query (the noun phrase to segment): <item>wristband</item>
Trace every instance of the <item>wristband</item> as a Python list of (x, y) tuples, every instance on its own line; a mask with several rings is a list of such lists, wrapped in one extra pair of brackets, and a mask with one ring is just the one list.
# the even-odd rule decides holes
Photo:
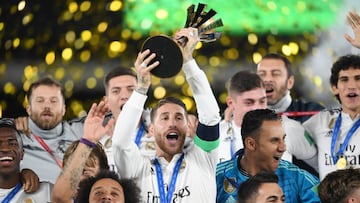
[(98, 146), (96, 144), (85, 138), (81, 138), (79, 141), (79, 142), (84, 144), (91, 148), (95, 148)]
[(148, 88), (142, 87), (137, 87), (135, 91), (141, 94), (146, 95), (147, 95)]

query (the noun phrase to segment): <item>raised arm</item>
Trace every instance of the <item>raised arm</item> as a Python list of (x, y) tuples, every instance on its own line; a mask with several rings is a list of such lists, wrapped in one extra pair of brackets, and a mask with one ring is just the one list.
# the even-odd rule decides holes
[(178, 38), (184, 37), (189, 38), (187, 42), (184, 46), (180, 46), (182, 50), (184, 63), (182, 69), (184, 72), (188, 83), (192, 91), (198, 113), (199, 123), (196, 136), (194, 139), (195, 144), (204, 150), (204, 151), (209, 152), (218, 147), (219, 129), (219, 123), (221, 119), (220, 114), (220, 110), (205, 73), (199, 67), (194, 59), (192, 55), (197, 43), (199, 42), (198, 32), (196, 28), (183, 28), (175, 34), (175, 39), (180, 39)]
[(52, 193), (52, 203), (72, 203), (75, 195), (85, 167), (85, 164), (93, 148), (96, 147), (96, 143), (100, 140), (102, 136), (110, 130), (114, 124), (114, 120), (112, 119), (103, 127), (103, 120), (108, 108), (104, 101), (102, 101), (98, 104), (93, 104), (88, 114), (84, 124), (84, 134), (77, 147), (73, 153), (69, 158), (58, 178), (54, 186)]
[(135, 62), (135, 66), (137, 74), (137, 85), (136, 89), (132, 94), (129, 99), (125, 104), (116, 122), (116, 123), (112, 140), (113, 140), (113, 147), (115, 164), (118, 169), (118, 171), (122, 177), (129, 177), (133, 176), (136, 172), (135, 167), (141, 168), (140, 162), (134, 162), (134, 160), (138, 160), (142, 158), (141, 154), (138, 148), (133, 140), (129, 139), (129, 135), (133, 134), (136, 130), (139, 121), (143, 112), (144, 107), (147, 97), (147, 92), (151, 84), (151, 75), (150, 71), (157, 66), (160, 62), (156, 62), (149, 64), (151, 60), (155, 57), (154, 53), (151, 54), (149, 50), (146, 50), (141, 53), (139, 53)]
[(197, 109), (199, 116), (199, 122), (203, 124), (211, 126), (215, 125), (219, 123), (221, 118), (220, 115), (220, 110), (217, 103), (216, 99), (213, 93), (208, 80), (204, 72), (199, 67), (194, 59), (192, 55), (197, 43), (199, 42), (198, 32), (196, 28), (183, 28), (175, 34), (175, 40), (183, 36), (187, 37), (188, 41), (184, 47), (182, 47), (183, 57), (184, 61), (183, 68), (184, 73), (192, 91), (196, 104)]
[(354, 38), (352, 38), (349, 34), (345, 34), (344, 36), (347, 41), (355, 47), (360, 48), (360, 17), (357, 13), (353, 12), (349, 12), (347, 16), (347, 21), (349, 25), (350, 25), (352, 29), (354, 34)]

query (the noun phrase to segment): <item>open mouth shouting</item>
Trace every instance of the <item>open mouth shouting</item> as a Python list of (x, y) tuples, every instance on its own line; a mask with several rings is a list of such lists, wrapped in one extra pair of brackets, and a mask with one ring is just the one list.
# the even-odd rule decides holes
[(273, 85), (269, 84), (265, 84), (266, 94), (266, 96), (271, 96), (274, 92), (275, 90)]
[(11, 165), (14, 159), (13, 157), (7, 156), (2, 156), (4, 157), (0, 157), (0, 164), (3, 166), (7, 166)]
[(346, 95), (348, 98), (352, 98), (351, 99), (356, 97), (359, 95), (355, 93), (349, 93)]
[(278, 153), (273, 156), (274, 161), (279, 162), (280, 162), (281, 157), (282, 159), (283, 153)]
[(121, 112), (123, 108), (125, 104), (125, 103), (124, 103), (120, 105), (120, 107), (119, 108)]
[(281, 155), (280, 156), (276, 156), (272, 157), (277, 161), (281, 161), (280, 160), (282, 156)]
[(176, 144), (178, 140), (179, 136), (176, 132), (171, 132), (167, 135), (166, 136), (166, 137), (169, 143), (172, 144)]

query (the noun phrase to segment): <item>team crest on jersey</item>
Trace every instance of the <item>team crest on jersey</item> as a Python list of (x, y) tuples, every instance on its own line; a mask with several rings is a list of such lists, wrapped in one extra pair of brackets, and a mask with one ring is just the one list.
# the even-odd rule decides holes
[[(228, 179), (225, 179), (224, 181), (223, 188), (224, 186), (224, 191), (230, 194), (234, 192), (236, 188), (232, 185)], [(236, 178), (228, 178), (234, 181), (235, 183), (236, 179)]]
[(146, 141), (145, 150), (150, 151), (154, 151), (155, 149), (155, 142), (147, 142)]
[(22, 201), (25, 203), (35, 203), (35, 201), (34, 201), (30, 198), (26, 198)]
[(328, 125), (329, 129), (333, 129), (334, 127), (335, 122), (335, 118), (331, 118)]
[(335, 122), (335, 118), (331, 118), (328, 124), (329, 130), (325, 135), (325, 137), (331, 137), (333, 133), (333, 130), (332, 130), (334, 127)]
[(184, 158), (183, 160), (180, 168), (180, 172), (183, 172), (184, 171), (186, 166), (186, 162)]

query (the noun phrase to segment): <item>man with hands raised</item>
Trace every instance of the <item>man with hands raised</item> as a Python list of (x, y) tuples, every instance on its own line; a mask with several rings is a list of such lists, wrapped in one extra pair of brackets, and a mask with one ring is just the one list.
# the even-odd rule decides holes
[[(109, 133), (109, 130), (113, 129), (115, 121), (114, 119), (110, 119), (104, 127), (103, 124), (103, 120), (105, 115), (108, 111), (108, 105), (106, 101), (102, 101), (98, 104), (94, 103), (89, 111), (84, 124), (84, 132), (83, 136), (80, 140), (78, 145), (72, 155), (68, 159), (66, 164), (62, 170), (54, 186), (53, 192), (52, 201), (56, 203), (63, 202), (72, 202), (71, 197), (75, 195), (85, 167), (87, 161), (93, 149), (97, 147), (96, 143), (102, 138), (105, 133)], [(74, 194), (68, 194), (70, 190)], [(61, 196), (57, 193), (64, 193)]]
[(141, 115), (147, 96), (147, 92), (151, 84), (151, 76), (150, 71), (158, 66), (159, 62), (149, 63), (156, 55), (150, 50), (146, 50), (139, 54), (135, 62), (138, 78), (137, 87), (123, 108), (116, 122), (113, 138), (113, 147), (116, 165), (122, 178), (136, 178), (137, 183), (141, 190), (141, 196), (143, 202), (208, 202), (215, 202), (216, 196), (215, 170), (216, 166), (219, 131), (218, 126), (220, 119), (219, 108), (205, 74), (198, 66), (193, 58), (192, 54), (199, 39), (196, 28), (185, 28), (176, 33), (175, 39), (182, 37), (188, 38), (188, 42), (180, 47), (183, 53), (183, 71), (192, 90), (197, 107), (199, 118), (199, 122), (193, 145), (184, 150), (185, 137), (188, 130), (188, 118), (185, 105), (180, 99), (170, 97), (160, 100), (150, 113), (151, 123), (149, 127), (149, 134), (155, 138), (156, 155), (152, 158), (143, 157), (132, 140), (128, 139), (127, 134), (133, 132)]

